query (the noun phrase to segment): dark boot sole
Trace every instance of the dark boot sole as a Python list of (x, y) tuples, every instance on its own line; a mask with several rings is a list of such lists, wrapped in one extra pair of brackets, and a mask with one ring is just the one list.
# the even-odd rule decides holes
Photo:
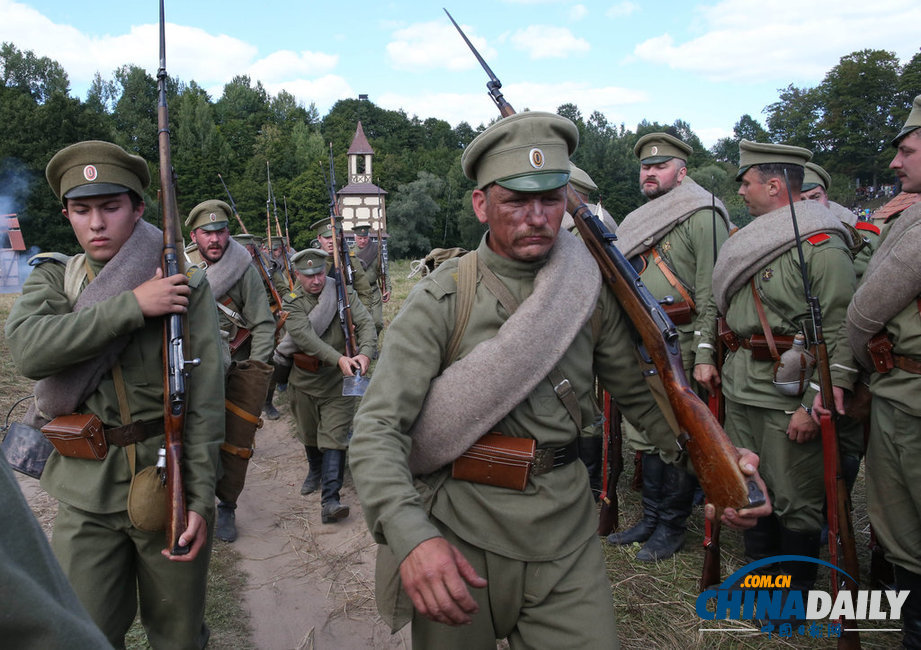
[(341, 506), (340, 508), (330, 513), (322, 515), (321, 519), (323, 524), (330, 523), (334, 523), (342, 520), (348, 517), (350, 513), (350, 510), (348, 506)]

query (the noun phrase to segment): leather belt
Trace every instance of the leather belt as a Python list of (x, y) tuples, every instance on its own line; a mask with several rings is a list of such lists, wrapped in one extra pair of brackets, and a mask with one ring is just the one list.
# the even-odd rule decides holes
[(548, 473), (554, 469), (568, 464), (579, 458), (579, 439), (578, 437), (565, 446), (557, 448), (538, 448), (535, 452), (535, 457), (530, 472), (530, 476), (537, 476)]
[(894, 367), (900, 368), (900, 369), (913, 374), (921, 374), (921, 362), (909, 357), (902, 355), (892, 354), (893, 363)]
[(124, 426), (105, 429), (105, 438), (108, 443), (118, 446), (123, 447), (143, 441), (147, 439), (164, 433), (164, 421), (162, 417), (156, 420), (147, 422), (136, 421)]

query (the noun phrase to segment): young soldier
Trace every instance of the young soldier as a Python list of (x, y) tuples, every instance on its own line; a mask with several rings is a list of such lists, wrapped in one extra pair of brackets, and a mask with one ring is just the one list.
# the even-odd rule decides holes
[[(327, 273), (331, 278), (334, 274), (333, 265), (333, 248), (336, 244), (336, 239), (342, 237), (342, 225), (340, 217), (336, 219), (336, 234), (335, 238), (328, 218), (315, 221), (310, 228), (317, 230), (317, 237), (318, 247), (326, 252), (329, 256), (327, 260)], [(371, 315), (373, 306), (373, 293), (366, 271), (358, 261), (354, 252), (350, 251), (349, 260), (353, 273), (353, 288), (357, 292), (358, 298)], [(374, 325), (379, 332), (382, 327), (381, 322), (381, 328), (377, 328), (377, 324)]]
[[(275, 322), (268, 303), (260, 274), (252, 263), (252, 257), (242, 245), (230, 238), (228, 223), (232, 213), (231, 206), (220, 200), (205, 200), (191, 210), (185, 223), (193, 243), (185, 250), (191, 261), (205, 270), (218, 308), (221, 331), (227, 334), (230, 346), (231, 359), (236, 362), (251, 360), (265, 365), (271, 360), (274, 348)], [(234, 414), (221, 449), (222, 475), (217, 484), (216, 494), (219, 500), (215, 533), (221, 541), (234, 542), (238, 534), (235, 522), (237, 501), (243, 488), (249, 459), (252, 455), (256, 426), (240, 422)], [(265, 383), (255, 380), (255, 387), (268, 394), (268, 368), (264, 368)], [(277, 419), (280, 415), (275, 411), (266, 415), (271, 419)], [(272, 405), (267, 397), (265, 409)]]
[(336, 282), (325, 274), (328, 255), (321, 249), (308, 249), (297, 253), (291, 258), (299, 286), (285, 297), (285, 309), (290, 313), (285, 329), (298, 348), (289, 380), (291, 407), (296, 422), (296, 436), (306, 447), (310, 472), (300, 493), (308, 494), (321, 487), (322, 523), (332, 523), (348, 517), (349, 507), (340, 503), (340, 490), (343, 482), (345, 458), (356, 398), (342, 395), (344, 377), (354, 376), (356, 369), (366, 376), (377, 340), (373, 323), (368, 312), (351, 291), (350, 301), (357, 351), (353, 356), (345, 356), (346, 341), (338, 315)]
[[(633, 149), (640, 162), (640, 190), (650, 201), (625, 216), (618, 231), (617, 247), (629, 258), (639, 256), (645, 259), (641, 278), (654, 297), (661, 300), (671, 295), (673, 302), (665, 307), (677, 329), (686, 373), (691, 376), (695, 360), (713, 364), (714, 350), (710, 345), (698, 346), (699, 333), (706, 322), (715, 322), (716, 311), (710, 300), (715, 253), (728, 237), (729, 219), (724, 204), (687, 176), (686, 160), (694, 152), (689, 145), (668, 133), (651, 133), (641, 137)], [(675, 443), (675, 436), (670, 431), (662, 439), (628, 425), (625, 429), (630, 447), (642, 452), (642, 519), (632, 528), (609, 535), (608, 542), (614, 544), (646, 543), (636, 556), (640, 561), (654, 561), (670, 557), (684, 545), (687, 519), (691, 512), (696, 483), (685, 467), (687, 461)]]
[[(739, 192), (755, 219), (726, 241), (714, 268), (713, 297), (732, 334), (723, 337), (730, 351), (723, 366), (722, 385), (726, 403), (726, 430), (735, 444), (752, 449), (762, 457), (761, 467), (777, 516), (762, 519), (756, 528), (745, 533), (746, 555), (756, 559), (780, 554), (818, 557), (825, 499), (820, 431), (808, 414), (815, 391), (808, 383), (808, 377), (795, 388), (775, 384), (775, 357), (792, 347), (794, 336), (804, 331), (804, 322), (809, 316), (788, 198), (793, 198), (811, 290), (821, 306), (825, 337), (833, 354), (833, 339), (844, 319), (847, 304), (854, 291), (855, 278), (844, 225), (826, 208), (815, 201), (799, 202), (804, 165), (812, 155), (807, 149), (779, 144), (764, 144), (742, 140), (740, 147)], [(814, 585), (817, 564), (791, 561), (786, 568), (794, 590), (807, 591)], [(712, 390), (719, 380), (714, 365), (697, 363), (693, 376)], [(715, 341), (716, 325), (705, 323), (701, 341)]]
[[(42, 486), (60, 501), (51, 546), (83, 605), (113, 645), (124, 648), (125, 636), (138, 610), (153, 648), (203, 648), (209, 636), (203, 619), (209, 554), (208, 527), (213, 518), (215, 479), (224, 426), (224, 386), (216, 312), (205, 273), (161, 277), (162, 232), (143, 221), (143, 193), (150, 180), (146, 161), (106, 142), (90, 141), (72, 145), (54, 155), (45, 172), (84, 253), (68, 259), (60, 255), (38, 266), (30, 275), (6, 322), (6, 333), (15, 362), (23, 375), (41, 380), (35, 385), (37, 426), (44, 420), (72, 413), (96, 414), (103, 424), (109, 449), (102, 460), (51, 453), (42, 476)], [(165, 551), (163, 531), (149, 532), (134, 524), (145, 511), (128, 511), (129, 488), (136, 473), (157, 463), (158, 451), (163, 445), (163, 315), (186, 314), (194, 332), (185, 356), (202, 360), (191, 372), (183, 440), (182, 470), (188, 509), (188, 526), (178, 542), (190, 545), (189, 554), (174, 556)]]
[[(888, 222), (860, 285), (849, 306), (841, 346), (854, 355), (861, 368), (871, 371), (870, 390), (872, 394), (869, 441), (866, 462), (868, 510), (873, 528), (886, 550), (886, 557), (894, 566), (897, 589), (911, 591), (902, 611), (903, 648), (921, 648), (921, 506), (918, 487), (921, 476), (921, 414), (918, 397), (921, 392), (921, 283), (917, 263), (921, 255), (921, 203), (916, 203)], [(914, 99), (912, 109), (902, 129), (892, 142), (897, 152), (890, 165), (899, 178), (905, 192), (921, 192), (921, 98), (921, 94)], [(834, 364), (833, 375), (835, 406), (839, 413), (845, 412), (845, 390), (851, 391), (859, 376), (857, 362)], [(813, 405), (821, 412), (821, 400), (817, 396)]]
[[(593, 416), (590, 399), (596, 373), (628, 416), (650, 429), (667, 428), (636, 367), (627, 318), (609, 290), (602, 287), (597, 265), (580, 242), (561, 229), (570, 156), (579, 138), (573, 122), (550, 113), (525, 112), (498, 121), (467, 146), (462, 159), (465, 174), (478, 183), (472, 197), (475, 214), (489, 228), (475, 254), (446, 261), (418, 284), (391, 325), (375, 375), (357, 413), (350, 455), (354, 479), (369, 527), (379, 545), (377, 591), (378, 610), (395, 630), (412, 618), (413, 647), (446, 649), (495, 648), (496, 638), (508, 638), (512, 648), (573, 647), (597, 649), (618, 647), (609, 586), (595, 532), (597, 518), (584, 466), (576, 460), (581, 421)], [(495, 470), (476, 483), (469, 474), (453, 478), (448, 465), (486, 431), (498, 432), (494, 449), (516, 449), (523, 439), (535, 441), (541, 461), (517, 488), (499, 485), (517, 476)], [(471, 306), (467, 318), (457, 317), (461, 303)], [(598, 312), (597, 338), (589, 320)]]

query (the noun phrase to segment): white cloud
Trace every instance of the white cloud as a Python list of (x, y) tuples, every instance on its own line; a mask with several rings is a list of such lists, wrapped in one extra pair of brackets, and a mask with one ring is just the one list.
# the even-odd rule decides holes
[(327, 75), (314, 79), (294, 79), (263, 84), (270, 95), (277, 95), (279, 91), (284, 90), (290, 93), (301, 103), (307, 106), (313, 101), (322, 115), (338, 100), (349, 98), (357, 98), (357, 94), (345, 79), (336, 75)]
[[(591, 111), (597, 110), (606, 115), (613, 124), (622, 121), (624, 107), (648, 100), (646, 92), (613, 86), (593, 87), (581, 82), (565, 82), (560, 84), (545, 83), (512, 83), (502, 88), (517, 110), (527, 109), (554, 112), (560, 105), (571, 102)], [(393, 110), (403, 109), (408, 115), (430, 116), (445, 120), (455, 126), (463, 120), (474, 127), (487, 123), (499, 116), (497, 110), (484, 91), (476, 93), (436, 93), (411, 96), (397, 93), (388, 93), (373, 99), (380, 106)]]
[(837, 64), (842, 54), (864, 48), (892, 50), (905, 61), (917, 51), (917, 25), (921, 23), (921, 6), (913, 0), (881, 0), (869, 4), (862, 0), (814, 0), (809, 6), (809, 12), (816, 20), (804, 21), (801, 13), (786, 11), (774, 11), (759, 0), (724, 0), (716, 5), (702, 8), (697, 22), (700, 35), (680, 43), (668, 32), (646, 40), (636, 46), (633, 53), (639, 59), (697, 73), (717, 81), (742, 80), (787, 82), (792, 78), (820, 80), (830, 68)]
[(565, 58), (573, 53), (584, 53), (590, 51), (590, 45), (587, 40), (575, 36), (569, 29), (561, 27), (541, 25), (533, 25), (523, 29), (515, 31), (510, 38), (513, 45), (518, 49), (528, 52), (531, 59), (560, 58)]
[(588, 13), (588, 9), (582, 4), (576, 4), (571, 7), (569, 13), (569, 20), (573, 22), (579, 21), (583, 19)]
[[(387, 55), (395, 68), (403, 70), (421, 70), (435, 68), (444, 68), (450, 70), (458, 70), (469, 69), (477, 65), (476, 59), (472, 57), (469, 49), (450, 21), (440, 20), (410, 25), (394, 32), (393, 39), (386, 46)], [(485, 39), (475, 36), (471, 27), (460, 25), (464, 32), (485, 60), (490, 60), (496, 57), (496, 51), (489, 47)]]
[(328, 72), (335, 68), (338, 62), (339, 56), (320, 52), (303, 51), (299, 53), (288, 50), (279, 50), (256, 62), (249, 67), (249, 74), (267, 83), (280, 79), (288, 79), (298, 76), (310, 76)]
[(615, 18), (628, 16), (640, 10), (640, 6), (628, 0), (624, 0), (624, 1), (612, 6), (606, 11), (605, 15), (610, 18)]

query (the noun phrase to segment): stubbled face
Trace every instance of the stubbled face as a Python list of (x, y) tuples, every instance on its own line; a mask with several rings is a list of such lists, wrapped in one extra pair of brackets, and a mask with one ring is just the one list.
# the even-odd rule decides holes
[(544, 192), (530, 193), (513, 191), (497, 185), (492, 185), (486, 190), (475, 190), (472, 199), (473, 207), (479, 221), (489, 227), (488, 245), (493, 251), (506, 258), (521, 261), (537, 261), (545, 258), (555, 242), (565, 210), (565, 187)]
[(673, 158), (664, 162), (651, 165), (641, 164), (640, 175), (640, 190), (650, 200), (663, 195), (676, 188), (686, 176), (687, 168), (676, 159)]
[(319, 295), (322, 291), (325, 285), (326, 277), (325, 273), (320, 273), (309, 275), (302, 273), (298, 271), (296, 274), (299, 282), (306, 292), (312, 295)]
[(816, 186), (816, 187), (801, 193), (800, 198), (802, 200), (813, 200), (818, 201), (828, 208), (829, 206), (829, 201), (825, 190), (820, 186)]
[(212, 264), (219, 262), (228, 247), (230, 236), (229, 229), (225, 227), (220, 230), (212, 231), (206, 231), (200, 228), (193, 230), (190, 234), (192, 241), (196, 243), (200, 254), (207, 263)]
[(907, 135), (898, 143), (897, 152), (889, 167), (894, 170), (902, 184), (903, 191), (910, 192), (921, 192), (921, 129), (917, 129)]
[(356, 246), (360, 249), (364, 249), (369, 244), (370, 240), (370, 235), (362, 235), (355, 233), (355, 240)]
[(320, 244), (322, 249), (329, 254), (333, 254), (334, 241), (334, 237), (327, 237), (319, 235), (316, 237)]
[(137, 208), (133, 208), (129, 193), (66, 199), (66, 206), (61, 212), (69, 220), (80, 245), (91, 260), (104, 263), (112, 259), (131, 235), (136, 224), (143, 214), (145, 206), (142, 201)]
[(774, 208), (771, 193), (771, 186), (769, 182), (762, 182), (759, 170), (754, 167), (750, 167), (743, 176), (738, 193), (742, 198), (748, 208), (750, 214), (755, 217), (765, 214)]

